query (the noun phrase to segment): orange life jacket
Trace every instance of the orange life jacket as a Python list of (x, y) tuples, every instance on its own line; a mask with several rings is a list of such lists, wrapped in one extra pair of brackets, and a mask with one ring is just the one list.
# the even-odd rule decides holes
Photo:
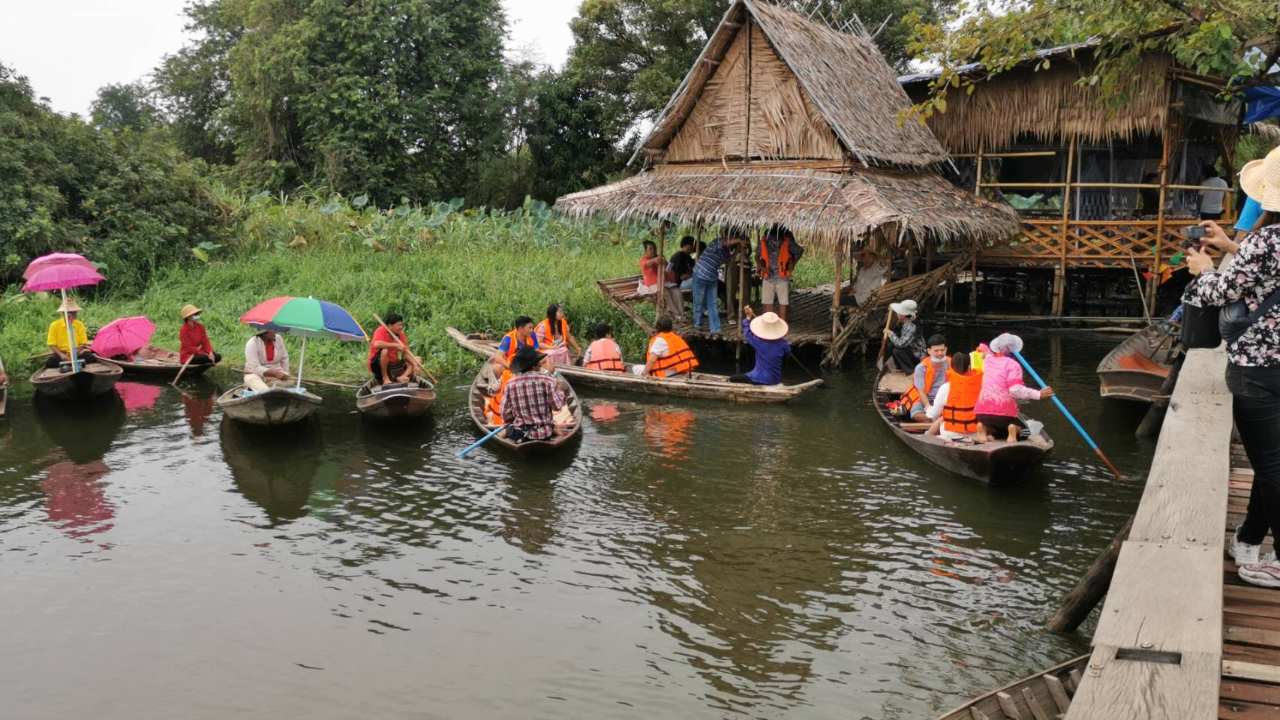
[[(778, 262), (778, 277), (784, 279), (790, 278), (791, 272), (791, 262), (790, 241), (785, 238), (781, 241)], [(758, 252), (759, 261), (758, 265), (761, 278), (767, 279), (771, 277), (769, 273), (769, 254), (767, 242), (762, 238), (759, 243)]]
[[(937, 378), (936, 368), (930, 356), (926, 355), (919, 364), (925, 366), (925, 388), (926, 392), (934, 388), (934, 385)], [(901, 397), (900, 404), (909, 409), (918, 403), (923, 403), (924, 399), (916, 387), (913, 382), (912, 387)]]
[(699, 366), (698, 360), (684, 339), (673, 332), (663, 332), (655, 335), (650, 341), (646, 353), (647, 358), (651, 353), (654, 342), (659, 338), (665, 339), (668, 347), (668, 352), (666, 356), (654, 359), (652, 367), (652, 374), (659, 377), (664, 377), (689, 373)]
[[(510, 340), (510, 342), (505, 354), (505, 359), (508, 366), (520, 348), (520, 342), (518, 338), (516, 330), (513, 329), (504, 336)], [(532, 335), (526, 339), (525, 344), (528, 347), (537, 349), (535, 338)]]
[(588, 369), (616, 372), (623, 372), (625, 368), (619, 348), (616, 342), (608, 338), (602, 338), (592, 342), (588, 349), (590, 360), (583, 366)]
[[(551, 329), (548, 321), (544, 319), (535, 327), (535, 333), (538, 337), (539, 343), (549, 347), (554, 344), (555, 340), (551, 335)], [(560, 332), (558, 336), (561, 342), (567, 342), (567, 338), (569, 333), (569, 326), (567, 321), (562, 315), (558, 317), (559, 328)]]
[(491, 425), (501, 425), (503, 422), (501, 411), (501, 405), (506, 386), (513, 376), (510, 370), (508, 369), (503, 371), (499, 384), (498, 390), (487, 399), (485, 407), (486, 421)]
[(946, 377), (949, 387), (946, 404), (942, 412), (943, 428), (951, 432), (969, 434), (974, 433), (979, 429), (974, 410), (981, 392), (983, 376), (981, 372), (972, 370), (963, 374), (948, 369)]

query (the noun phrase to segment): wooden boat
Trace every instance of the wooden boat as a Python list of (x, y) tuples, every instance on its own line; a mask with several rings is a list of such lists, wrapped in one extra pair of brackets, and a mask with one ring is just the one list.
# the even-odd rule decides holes
[[(563, 365), (557, 367), (557, 371), (578, 385), (621, 391), (670, 396), (719, 400), (744, 403), (783, 403), (820, 386), (823, 381), (818, 379), (795, 385), (782, 385), (764, 386), (730, 382), (725, 375), (695, 372), (687, 376), (668, 378), (645, 377), (623, 372), (610, 372)], [(484, 357), (490, 357), (496, 350), (497, 341), (480, 334), (465, 334), (450, 326), (446, 331), (460, 346)]]
[(226, 417), (249, 424), (264, 426), (278, 426), (300, 422), (314, 414), (322, 404), (322, 398), (306, 391), (289, 386), (272, 387), (267, 391), (245, 395), (246, 387), (240, 384), (225, 393), (215, 401)]
[(1149, 403), (1159, 394), (1163, 384), (1168, 377), (1180, 349), (1169, 325), (1157, 322), (1129, 336), (1112, 350), (1099, 364), (1097, 370), (1100, 381), (1100, 393), (1103, 398), (1114, 398), (1138, 402)]
[(365, 416), (381, 419), (407, 419), (418, 418), (426, 415), (436, 398), (435, 387), (425, 379), (417, 378), (409, 383), (389, 384), (375, 388), (373, 379), (367, 382), (356, 391), (356, 409)]
[[(582, 410), (580, 401), (569, 382), (563, 382), (562, 387), (566, 395), (566, 403), (574, 420), (568, 432), (555, 434), (551, 439), (543, 441), (530, 441), (517, 443), (507, 438), (505, 432), (498, 434), (486, 444), (497, 444), (510, 450), (524, 454), (548, 453), (554, 451), (579, 438), (582, 432)], [(480, 432), (486, 435), (494, 429), (485, 422), (485, 407), (488, 396), (485, 390), (490, 384), (492, 377), (483, 369), (476, 377), (471, 386), (468, 398), (468, 406), (471, 417)]]
[(62, 372), (58, 369), (42, 368), (32, 375), (31, 381), (37, 392), (49, 397), (64, 398), (80, 398), (97, 396), (110, 393), (123, 373), (123, 369), (113, 363), (102, 360), (84, 364), (77, 372)]
[(872, 400), (880, 416), (889, 428), (903, 443), (935, 465), (952, 473), (986, 483), (1000, 483), (1020, 480), (1030, 473), (1055, 446), (1047, 433), (1042, 428), (1037, 437), (1012, 443), (1003, 440), (980, 443), (950, 441), (925, 432), (927, 425), (908, 422), (904, 423), (889, 412), (887, 404), (899, 398), (910, 386), (911, 376), (895, 372), (884, 372), (873, 387)]
[(961, 706), (939, 716), (936, 720), (1023, 720), (1033, 718), (1056, 718), (1065, 717), (1089, 660), (1090, 655), (1083, 655), (1049, 669), (973, 699)]
[[(111, 360), (114, 364), (119, 365), (127, 375), (160, 379), (174, 379), (182, 370), (183, 365), (177, 352), (160, 349), (153, 349), (149, 358), (125, 361), (121, 360)], [(192, 363), (182, 374), (182, 378), (195, 378), (202, 375), (215, 366), (211, 364), (196, 364)]]

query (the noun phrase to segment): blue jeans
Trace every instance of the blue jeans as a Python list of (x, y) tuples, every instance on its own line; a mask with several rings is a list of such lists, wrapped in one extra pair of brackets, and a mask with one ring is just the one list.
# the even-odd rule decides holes
[(701, 326), (703, 311), (707, 313), (709, 320), (709, 328), (711, 333), (719, 333), (721, 328), (720, 319), (717, 307), (717, 297), (718, 285), (717, 281), (705, 281), (693, 278), (693, 317), (692, 324), (696, 328)]

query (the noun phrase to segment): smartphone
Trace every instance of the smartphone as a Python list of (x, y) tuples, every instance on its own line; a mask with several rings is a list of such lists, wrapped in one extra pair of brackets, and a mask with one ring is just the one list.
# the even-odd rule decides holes
[(1183, 232), (1184, 240), (1182, 244), (1183, 250), (1192, 249), (1200, 249), (1202, 245), (1202, 241), (1205, 236), (1205, 229), (1201, 226), (1196, 225), (1194, 226), (1187, 226), (1183, 228)]

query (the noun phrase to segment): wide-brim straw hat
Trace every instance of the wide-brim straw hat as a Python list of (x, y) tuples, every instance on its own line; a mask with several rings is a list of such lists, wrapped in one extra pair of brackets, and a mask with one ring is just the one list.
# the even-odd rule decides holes
[(788, 323), (773, 312), (767, 312), (752, 319), (750, 323), (750, 330), (756, 336), (764, 340), (778, 340), (785, 336), (789, 329)]
[(67, 297), (62, 303), (58, 309), (58, 312), (80, 312), (82, 309), (73, 298)]
[(918, 313), (918, 306), (916, 301), (908, 299), (906, 300), (890, 304), (891, 311), (900, 315), (907, 316), (907, 315), (914, 316)]
[(194, 315), (198, 315), (202, 312), (200, 308), (192, 304), (185, 304), (180, 311), (182, 321), (185, 320)]
[(1267, 154), (1264, 158), (1247, 163), (1240, 172), (1240, 183), (1243, 190), (1248, 196), (1258, 202), (1264, 211), (1280, 211), (1280, 146)]

